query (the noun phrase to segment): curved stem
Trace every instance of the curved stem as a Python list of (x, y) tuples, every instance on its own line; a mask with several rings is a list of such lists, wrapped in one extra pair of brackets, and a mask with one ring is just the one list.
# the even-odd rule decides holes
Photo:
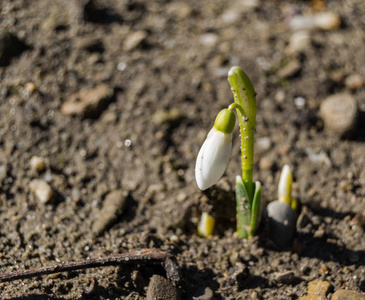
[(253, 199), (254, 188), (253, 177), (254, 153), (254, 133), (256, 114), (256, 94), (253, 86), (248, 76), (238, 67), (232, 67), (229, 72), (228, 76), (228, 80), (231, 86), (236, 106), (238, 109), (237, 111), (240, 128), (242, 165), (242, 178), (248, 192), (249, 199)]
[(240, 111), (241, 115), (244, 115), (244, 111), (242, 107), (242, 106), (237, 103), (232, 103), (228, 108), (228, 110), (232, 111), (233, 109), (234, 108), (235, 108)]

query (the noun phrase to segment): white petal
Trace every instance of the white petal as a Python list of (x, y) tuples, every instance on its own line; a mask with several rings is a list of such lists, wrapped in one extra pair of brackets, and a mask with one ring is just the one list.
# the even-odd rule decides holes
[(204, 190), (215, 184), (222, 176), (225, 171), (228, 164), (231, 152), (232, 146), (232, 134), (226, 134), (216, 130), (212, 128), (208, 135), (199, 152), (196, 163), (195, 171), (195, 175), (198, 187), (202, 190)]

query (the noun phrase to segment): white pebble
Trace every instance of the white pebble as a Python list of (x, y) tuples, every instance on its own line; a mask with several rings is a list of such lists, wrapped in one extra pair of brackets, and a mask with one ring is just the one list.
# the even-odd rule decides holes
[(274, 97), (277, 102), (279, 103), (283, 103), (285, 99), (285, 91), (283, 90), (278, 90), (275, 95)]
[(362, 88), (364, 85), (364, 81), (363, 77), (359, 74), (352, 74), (347, 77), (346, 76), (345, 83), (346, 87), (352, 90), (356, 90)]
[(294, 31), (303, 30), (310, 30), (314, 29), (331, 30), (338, 29), (341, 24), (341, 19), (339, 15), (335, 13), (331, 12), (325, 12), (315, 15), (304, 16), (298, 15), (294, 16), (290, 21), (289, 25)]
[(271, 139), (268, 137), (262, 137), (264, 138), (259, 138), (257, 141), (257, 145), (259, 149), (259, 150), (264, 151), (269, 150), (272, 144)]
[(341, 136), (347, 136), (354, 132), (356, 128), (357, 124), (358, 113), (357, 108), (357, 103), (354, 97), (350, 94), (344, 93), (329, 96), (322, 101), (320, 108), (320, 115), (324, 122), (325, 128), (332, 132), (336, 133)]
[(318, 28), (325, 30), (332, 30), (337, 29), (340, 27), (341, 23), (341, 19), (339, 15), (335, 13), (331, 12), (325, 12), (315, 16), (315, 23)]
[(297, 108), (301, 109), (304, 108), (306, 102), (304, 98), (302, 97), (296, 97), (294, 100), (294, 104), (295, 104)]
[(169, 236), (171, 237), (169, 238), (171, 242), (176, 243), (180, 242), (179, 241), (179, 240), (178, 236), (174, 235), (171, 235), (173, 236)]
[(200, 43), (204, 46), (210, 47), (214, 47), (217, 43), (218, 39), (218, 36), (215, 34), (211, 33), (207, 33), (200, 36)]
[(44, 158), (37, 156), (33, 156), (30, 160), (30, 166), (32, 170), (37, 171), (41, 171), (45, 170), (46, 166)]
[(36, 197), (41, 203), (45, 204), (49, 202), (52, 198), (53, 197), (53, 193), (52, 189), (48, 183), (46, 181), (38, 179), (35, 179), (31, 181), (29, 185), (30, 190), (34, 193)]
[(310, 47), (311, 41), (309, 33), (307, 30), (299, 30), (301, 31), (294, 32), (289, 41), (289, 44), (286, 50), (289, 54), (298, 53), (299, 53)]

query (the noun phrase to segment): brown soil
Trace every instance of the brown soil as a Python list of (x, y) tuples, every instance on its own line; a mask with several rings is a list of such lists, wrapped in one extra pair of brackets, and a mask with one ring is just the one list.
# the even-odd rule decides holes
[[(336, 1), (155, 1), (1, 0), (0, 5), (0, 28), (9, 35), (0, 42), (12, 43), (13, 49), (5, 47), (0, 69), (0, 165), (1, 169), (0, 248), (1, 273), (138, 249), (154, 247), (170, 250), (177, 258), (182, 272), (181, 299), (199, 299), (205, 293), (206, 299), (295, 299), (306, 293), (308, 282), (319, 278), (330, 283), (328, 295), (341, 288), (365, 293), (365, 243), (363, 215), (365, 211), (365, 88), (346, 82), (349, 75), (358, 74), (365, 80), (365, 7), (362, 0)], [(293, 245), (284, 250), (276, 249), (263, 229), (252, 240), (244, 241), (235, 236), (234, 177), (240, 173), (239, 130), (234, 133), (232, 157), (223, 180), (204, 194), (195, 185), (194, 170), (196, 156), (218, 112), (233, 101), (226, 75), (231, 65), (239, 65), (249, 74), (257, 92), (258, 111), (256, 129), (255, 178), (263, 183), (263, 199), (266, 203), (275, 199), (281, 167), (288, 162), (292, 167), (295, 182), (294, 191), (301, 204), (301, 215)], [(160, 266), (131, 265), (127, 267), (106, 267), (0, 284), (1, 299), (145, 299), (149, 280), (153, 274), (166, 275)], [(319, 114), (320, 103), (328, 96), (345, 92), (351, 94), (358, 103), (359, 121), (351, 136), (343, 138), (325, 128)], [(309, 32), (310, 44), (296, 53), (288, 53), (288, 44), (293, 33), (288, 24), (293, 15), (314, 15), (328, 10), (341, 16), (341, 27), (331, 30), (314, 29)], [(121, 214), (104, 228), (92, 230), (107, 194), (115, 190), (122, 190), (126, 196)], [(93, 87), (106, 90), (94, 106), (77, 108), (71, 116), (62, 109), (64, 102), (75, 101)], [(214, 235), (207, 239), (197, 236), (196, 227), (202, 211), (208, 211), (216, 217), (217, 225)], [(48, 182), (54, 192), (51, 202), (41, 203), (29, 189), (32, 179), (42, 179)], [(29, 160), (36, 155), (46, 159), (46, 170), (32, 171)], [(294, 271), (289, 279), (279, 279), (286, 271)], [(249, 2), (257, 5), (247, 8)]]

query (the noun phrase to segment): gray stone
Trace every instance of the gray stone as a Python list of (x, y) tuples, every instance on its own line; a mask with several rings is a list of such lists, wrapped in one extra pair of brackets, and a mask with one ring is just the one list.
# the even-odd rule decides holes
[(82, 90), (71, 96), (68, 100), (64, 102), (61, 108), (61, 112), (65, 115), (79, 115), (86, 118), (98, 117), (107, 105), (111, 98), (113, 94), (113, 89), (103, 83), (93, 88)]
[(181, 299), (179, 290), (169, 280), (159, 275), (153, 275), (150, 280), (146, 295), (147, 300), (157, 300), (155, 299), (164, 300), (176, 300)]
[(31, 157), (31, 158), (29, 163), (32, 170), (40, 172), (45, 170), (46, 167), (45, 160), (43, 157), (35, 156)]
[(355, 131), (357, 123), (358, 113), (356, 100), (349, 94), (344, 93), (342, 94), (338, 94), (332, 95), (323, 100), (320, 107), (320, 115), (324, 122), (325, 128), (329, 131), (337, 134), (343, 137), (347, 137)]
[(48, 183), (44, 180), (39, 179), (35, 179), (30, 182), (29, 187), (30, 191), (33, 192), (37, 199), (43, 204), (45, 204), (49, 202), (52, 198), (54, 194), (52, 189)]
[(92, 230), (95, 235), (98, 235), (105, 231), (123, 212), (125, 205), (127, 197), (127, 192), (120, 190), (116, 190), (109, 193), (104, 200), (102, 208), (97, 217), (97, 218), (92, 227)]
[(131, 51), (138, 47), (144, 42), (148, 35), (146, 31), (141, 30), (129, 34), (126, 39), (124, 43), (124, 50), (129, 51)]
[(296, 228), (296, 224), (297, 216), (296, 212), (287, 204), (283, 202), (278, 201), (270, 202), (264, 212), (264, 216), (266, 217), (268, 222), (267, 227), (268, 225), (269, 238), (280, 248), (284, 248), (290, 245), (292, 241)]
[(210, 300), (214, 298), (214, 294), (212, 290), (208, 287), (200, 287), (195, 293), (194, 292), (195, 296), (193, 296), (193, 300)]
[(301, 62), (300, 64), (299, 60), (292, 60), (294, 61), (290, 61), (289, 63), (279, 70), (277, 74), (278, 78), (283, 79), (287, 79), (291, 77), (293, 77), (298, 74), (301, 69)]
[(295, 280), (294, 272), (292, 271), (286, 271), (284, 272), (279, 272), (274, 274), (274, 280), (279, 283), (290, 284)]
[(160, 125), (165, 123), (170, 124), (175, 124), (179, 122), (183, 118), (183, 114), (182, 113), (179, 109), (175, 108), (174, 108), (170, 110), (163, 110), (165, 109), (158, 110), (153, 114), (152, 119), (156, 124)]
[(362, 75), (355, 73), (356, 74), (352, 74), (346, 77), (345, 82), (346, 87), (352, 90), (354, 90), (361, 89), (364, 85), (364, 79), (362, 76)]
[(299, 53), (303, 52), (311, 46), (311, 40), (310, 36), (309, 31), (305, 30), (299, 30), (301, 31), (294, 32), (289, 41), (288, 48), (287, 46), (286, 51), (290, 54)]
[(0, 165), (0, 185), (4, 179), (5, 181), (5, 179), (7, 176), (7, 170), (6, 165)]

